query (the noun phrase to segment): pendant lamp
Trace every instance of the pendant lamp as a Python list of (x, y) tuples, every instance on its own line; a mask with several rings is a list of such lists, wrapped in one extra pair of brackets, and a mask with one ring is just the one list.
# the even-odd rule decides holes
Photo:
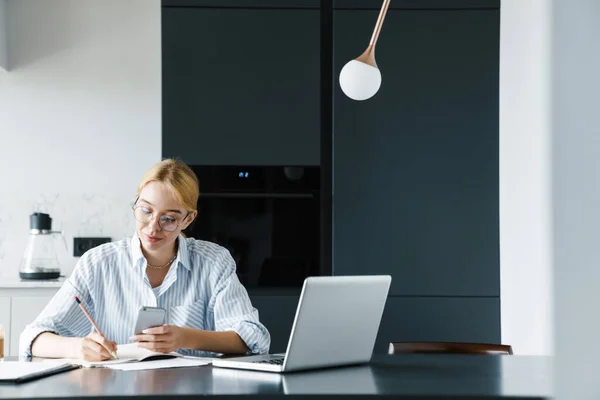
[(367, 100), (376, 94), (380, 87), (381, 83), (381, 74), (377, 66), (375, 59), (375, 47), (387, 10), (389, 6), (390, 0), (384, 0), (369, 44), (365, 51), (357, 58), (348, 62), (342, 69), (339, 77), (339, 81), (342, 91), (350, 98), (358, 101)]

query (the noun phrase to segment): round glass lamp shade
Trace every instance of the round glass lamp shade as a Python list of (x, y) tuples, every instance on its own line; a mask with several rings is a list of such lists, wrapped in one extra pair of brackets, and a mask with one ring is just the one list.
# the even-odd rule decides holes
[(343, 67), (340, 73), (339, 80), (342, 91), (350, 98), (354, 100), (360, 101), (368, 99), (375, 95), (379, 89), (381, 84), (381, 74), (378, 68), (357, 60), (351, 60)]

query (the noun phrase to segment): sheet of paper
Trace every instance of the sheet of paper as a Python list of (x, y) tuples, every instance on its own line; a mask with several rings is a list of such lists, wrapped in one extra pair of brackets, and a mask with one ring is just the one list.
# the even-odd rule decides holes
[[(86, 367), (101, 367), (107, 365), (116, 364), (120, 364), (128, 362), (132, 362), (134, 360), (125, 360), (121, 359), (104, 361), (93, 362), (89, 362), (85, 360), (81, 359), (75, 359), (63, 358), (58, 360), (74, 365), (80, 365)], [(48, 362), (52, 362), (55, 360), (49, 359), (45, 359), (41, 361), (45, 363)]]
[(166, 368), (173, 368), (190, 367), (208, 365), (212, 363), (212, 359), (208, 358), (204, 358), (178, 357), (178, 358), (159, 360), (147, 361), (136, 363), (106, 365), (106, 368), (128, 371), (139, 370), (161, 369)]
[(68, 364), (63, 361), (52, 360), (47, 362), (30, 362), (8, 361), (0, 362), (0, 380), (11, 380), (37, 373), (52, 370)]

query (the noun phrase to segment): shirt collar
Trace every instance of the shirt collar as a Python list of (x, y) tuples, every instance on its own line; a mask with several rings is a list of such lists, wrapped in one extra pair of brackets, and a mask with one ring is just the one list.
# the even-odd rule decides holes
[[(188, 247), (186, 238), (180, 233), (178, 239), (178, 253), (174, 264), (180, 264), (186, 269), (191, 271), (191, 267)], [(140, 260), (145, 259), (141, 249), (141, 244), (138, 236), (136, 231), (131, 240), (130, 247), (130, 252), (132, 264), (134, 268), (139, 264)]]
[(136, 231), (133, 236), (131, 240), (130, 247), (130, 253), (131, 257), (132, 265), (135, 268), (138, 264), (140, 260), (144, 258), (143, 254), (141, 250), (141, 246), (139, 238)]
[(190, 261), (188, 245), (186, 238), (180, 233), (178, 239), (178, 253), (176, 261), (189, 271), (192, 269)]

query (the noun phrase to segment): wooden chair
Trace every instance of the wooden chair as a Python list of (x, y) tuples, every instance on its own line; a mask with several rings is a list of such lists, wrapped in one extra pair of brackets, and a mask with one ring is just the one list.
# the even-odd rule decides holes
[(499, 355), (513, 355), (512, 347), (509, 345), (478, 343), (444, 342), (391, 342), (389, 346), (388, 354), (426, 353), (449, 354), (476, 354)]

